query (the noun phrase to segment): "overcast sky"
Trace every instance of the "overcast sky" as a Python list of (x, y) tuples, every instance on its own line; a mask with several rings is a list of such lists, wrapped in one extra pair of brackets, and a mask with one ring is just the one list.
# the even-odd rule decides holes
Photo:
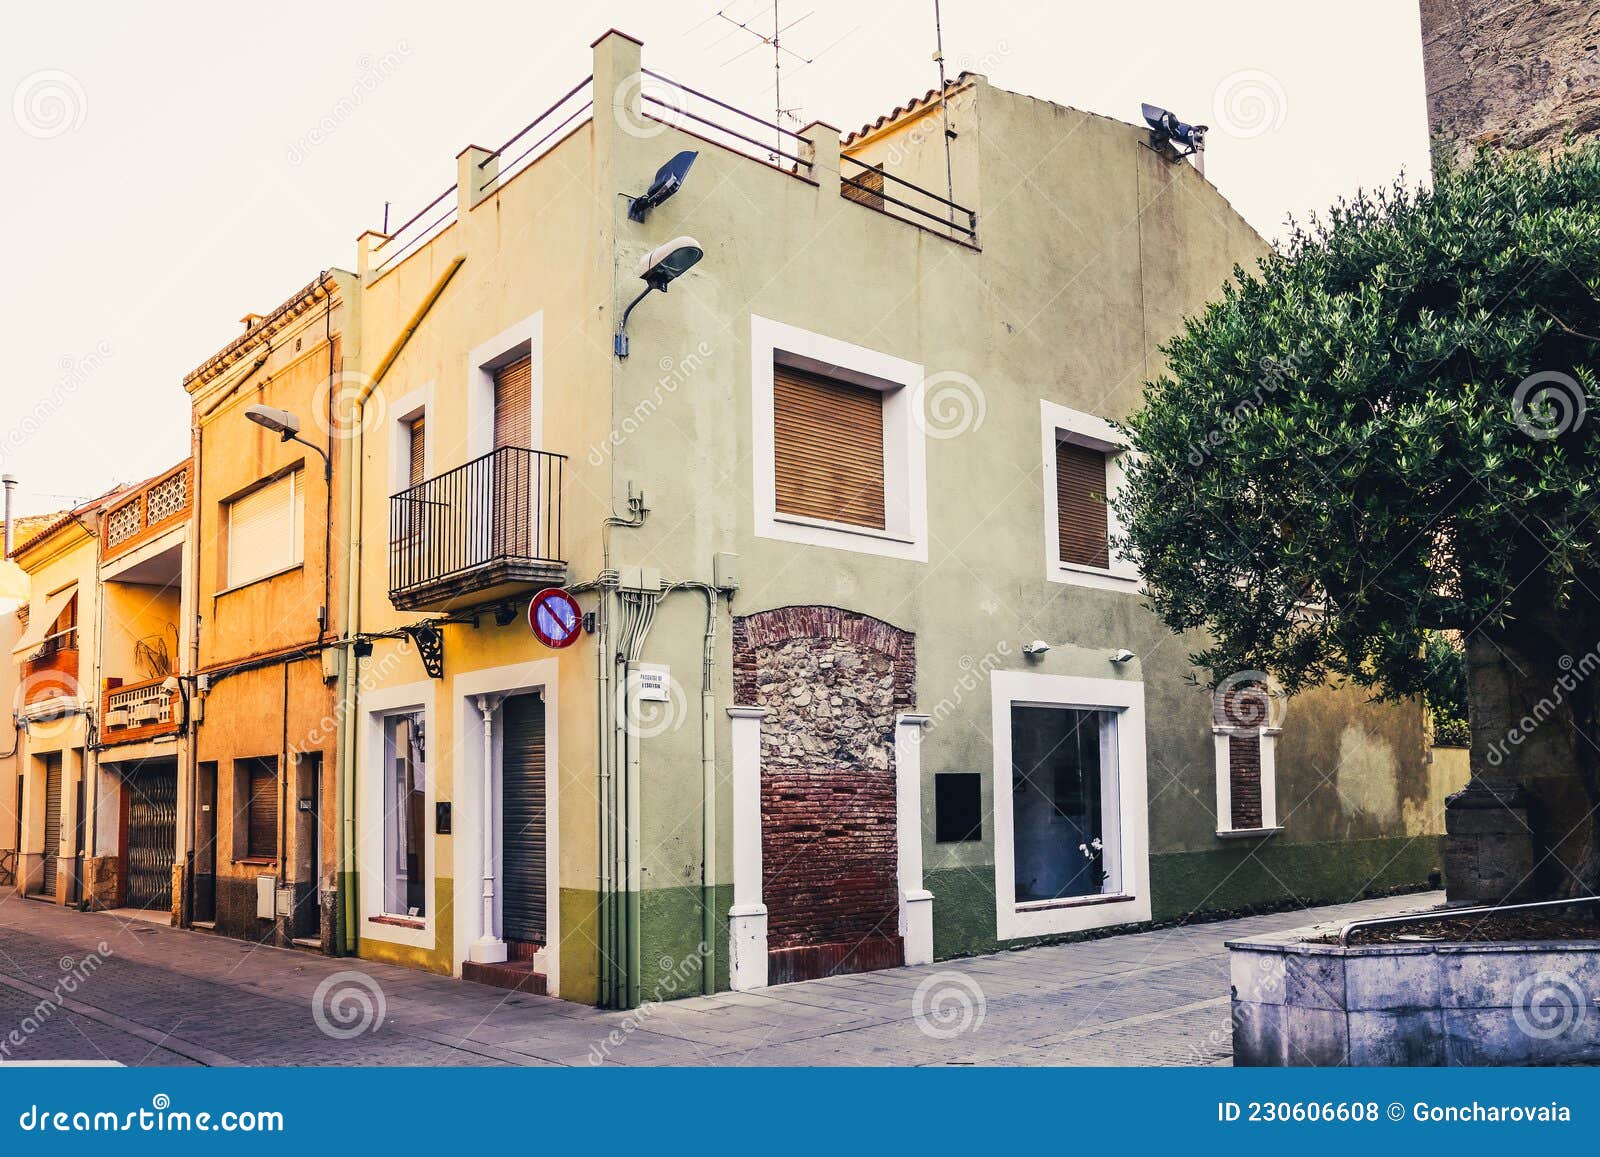
[[(189, 413), (181, 376), (239, 333), (242, 314), (270, 309), (328, 265), (355, 267), (354, 240), (392, 201), (399, 221), (454, 181), (454, 155), (468, 143), (497, 145), (589, 71), (589, 43), (610, 25), (643, 39), (646, 65), (756, 112), (771, 110), (771, 52), (717, 15), (719, 0), (578, 5), (474, 0), (470, 3), (90, 3), (59, 0), (8, 11), (0, 73), (12, 115), (0, 117), (0, 215), (5, 257), (0, 302), (5, 372), (0, 397), (0, 469), (18, 476), (21, 512), (48, 510), (158, 471), (187, 454)], [(1358, 187), (1427, 173), (1427, 140), (1417, 8), (1410, 0), (1354, 0), (1318, 7), (1243, 0), (1141, 0), (1137, 3), (943, 0), (944, 38), (948, 70), (974, 69), (1007, 89), (1133, 121), (1144, 99), (1211, 126), (1207, 174), (1264, 236), (1277, 237), (1286, 215), (1323, 206)], [(786, 45), (812, 64), (786, 57), (784, 106), (850, 130), (935, 85), (933, 0), (781, 0)], [(770, 0), (728, 0), (724, 13), (770, 29)]]

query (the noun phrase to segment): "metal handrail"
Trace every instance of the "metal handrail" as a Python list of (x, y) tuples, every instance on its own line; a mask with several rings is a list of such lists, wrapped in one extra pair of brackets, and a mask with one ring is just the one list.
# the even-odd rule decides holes
[(966, 207), (895, 175), (883, 168), (860, 160), (850, 155), (841, 153), (841, 160), (853, 163), (859, 167), (879, 174), (888, 180), (922, 194), (931, 199), (963, 213), (971, 215), (974, 211)]
[(477, 164), (480, 169), (499, 156), (514, 143), (534, 128), (568, 100), (593, 81), (592, 74), (575, 85), (534, 119)]
[[(484, 195), (516, 173), (512, 172), (516, 166), (556, 135), (564, 130), (577, 119), (593, 109), (592, 99), (580, 106), (521, 153), (511, 160), (505, 167), (498, 171), (491, 182), (483, 188)], [(499, 154), (493, 154), (490, 159)]]
[[(950, 219), (900, 200), (880, 190), (873, 189), (852, 178), (841, 176), (842, 185), (857, 189), (883, 201), (897, 206), (936, 222), (943, 227), (951, 229), (963, 234), (970, 238), (975, 238), (977, 230), (957, 224)], [(963, 209), (969, 216), (973, 216), (972, 211)], [(867, 204), (868, 209), (875, 207)]]
[(380, 244), (374, 247), (374, 252), (378, 252), (391, 243), (411, 225), (446, 198), (456, 191), (457, 186), (453, 184), (437, 196), (405, 222), (393, 229)]
[[(685, 109), (678, 107), (650, 94), (646, 93), (641, 98), (675, 114), (697, 122), (734, 138), (756, 146), (774, 155), (805, 166), (809, 169), (813, 161), (784, 151), (771, 144), (749, 136)], [(767, 124), (759, 119), (758, 123)]]
[(728, 111), (808, 145), (812, 142), (798, 133), (771, 122), (684, 84), (672, 78), (648, 69), (641, 69), (641, 73), (665, 84), (699, 98)]
[(1392, 916), (1363, 918), (1347, 922), (1340, 931), (1339, 946), (1348, 946), (1349, 935), (1356, 929), (1399, 923), (1409, 923), (1422, 920), (1455, 918), (1465, 916), (1493, 914), (1600, 902), (1600, 896), (1593, 895), (1568, 899), (1526, 902), (1508, 905), (1489, 905), (1440, 910)]

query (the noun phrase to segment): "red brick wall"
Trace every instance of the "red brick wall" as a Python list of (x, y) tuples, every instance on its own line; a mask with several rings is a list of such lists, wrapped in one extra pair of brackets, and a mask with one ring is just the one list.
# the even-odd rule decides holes
[(828, 607), (788, 607), (734, 620), (734, 659), (738, 702), (768, 708), (762, 726), (763, 899), (768, 909), (768, 944), (774, 953), (803, 946), (857, 944), (866, 939), (897, 936), (897, 864), (894, 736), (896, 715), (913, 705), (915, 664), (913, 636), (877, 619)]
[(1231, 827), (1240, 831), (1262, 827), (1262, 798), (1261, 789), (1260, 738), (1256, 735), (1235, 735), (1229, 737), (1229, 762), (1231, 815)]

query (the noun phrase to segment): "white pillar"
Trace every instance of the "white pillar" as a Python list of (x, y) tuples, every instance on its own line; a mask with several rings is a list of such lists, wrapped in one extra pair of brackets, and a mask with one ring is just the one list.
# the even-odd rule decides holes
[(731, 721), (733, 852), (734, 903), (729, 912), (730, 987), (740, 991), (765, 987), (768, 982), (767, 940), (767, 913), (762, 894), (761, 781), (760, 728), (767, 709), (750, 706), (735, 706), (727, 708)]
[(500, 696), (480, 695), (474, 699), (482, 720), (482, 911), (479, 937), (470, 945), (469, 956), (474, 963), (498, 963), (507, 960), (506, 944), (494, 934), (494, 903), (495, 895), (493, 782), (494, 778), (493, 717), (500, 704)]
[(933, 962), (932, 894), (923, 888), (923, 849), (920, 746), (925, 726), (931, 721), (928, 715), (907, 713), (898, 716), (896, 731), (897, 841), (898, 849), (899, 931), (903, 941), (904, 959), (908, 966)]

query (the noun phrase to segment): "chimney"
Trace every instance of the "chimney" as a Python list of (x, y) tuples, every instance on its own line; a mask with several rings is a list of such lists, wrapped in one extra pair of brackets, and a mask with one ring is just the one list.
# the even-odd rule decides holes
[(0, 482), (4, 488), (3, 512), (4, 520), (4, 552), (6, 557), (10, 556), (14, 545), (13, 522), (13, 497), (16, 481), (14, 476), (7, 474), (0, 477)]

